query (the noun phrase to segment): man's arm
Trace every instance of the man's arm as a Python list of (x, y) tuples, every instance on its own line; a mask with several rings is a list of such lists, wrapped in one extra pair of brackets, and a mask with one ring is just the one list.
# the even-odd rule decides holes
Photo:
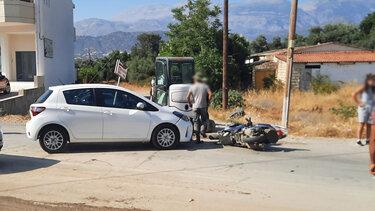
[(208, 94), (208, 98), (209, 102), (208, 100), (208, 105), (210, 105), (212, 98), (213, 94), (211, 90), (209, 88), (207, 92)]
[(189, 91), (186, 98), (189, 106), (191, 109), (192, 105), (191, 100), (191, 95), (192, 95), (190, 91)]

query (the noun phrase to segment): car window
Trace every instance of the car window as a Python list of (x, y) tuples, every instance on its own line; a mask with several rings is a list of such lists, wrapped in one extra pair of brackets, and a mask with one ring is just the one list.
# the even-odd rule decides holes
[(96, 106), (94, 94), (92, 89), (74, 89), (76, 90), (71, 90), (63, 91), (64, 96), (67, 103), (68, 104), (77, 105), (92, 106)]
[(45, 102), (51, 95), (53, 92), (52, 90), (49, 90), (45, 92), (41, 97), (37, 99), (36, 104), (40, 104)]
[(128, 109), (133, 109), (133, 110), (137, 109), (137, 104), (141, 102), (145, 104), (145, 106), (146, 106), (144, 110), (149, 111), (157, 111), (157, 109), (153, 106), (147, 102), (142, 99), (127, 92), (122, 91), (113, 89), (96, 89), (96, 92), (99, 99), (99, 105), (105, 107), (115, 108)]

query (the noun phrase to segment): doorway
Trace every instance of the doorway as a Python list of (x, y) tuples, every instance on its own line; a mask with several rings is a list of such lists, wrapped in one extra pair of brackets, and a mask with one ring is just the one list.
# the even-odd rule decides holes
[(21, 52), (16, 52), (16, 67), (17, 77), (17, 81), (33, 81), (36, 74), (36, 55), (35, 51), (19, 51)]

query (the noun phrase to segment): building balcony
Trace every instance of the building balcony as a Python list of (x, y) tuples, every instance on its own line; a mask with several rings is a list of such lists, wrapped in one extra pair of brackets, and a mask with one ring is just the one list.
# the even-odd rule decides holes
[(34, 0), (0, 0), (0, 26), (10, 26), (15, 25), (30, 24), (34, 24), (35, 22), (35, 9)]

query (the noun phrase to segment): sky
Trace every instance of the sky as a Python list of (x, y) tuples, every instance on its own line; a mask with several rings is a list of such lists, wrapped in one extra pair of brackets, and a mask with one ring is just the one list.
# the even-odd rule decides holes
[[(173, 5), (181, 2), (184, 0), (72, 0), (76, 6), (75, 13), (75, 21), (79, 21), (84, 19), (91, 18), (107, 19), (108, 20), (115, 16), (122, 11), (133, 7), (148, 4), (168, 4)], [(246, 0), (229, 0), (229, 3), (241, 2)], [(311, 0), (300, 0), (300, 2), (313, 1)], [(216, 0), (212, 2), (220, 2)]]

